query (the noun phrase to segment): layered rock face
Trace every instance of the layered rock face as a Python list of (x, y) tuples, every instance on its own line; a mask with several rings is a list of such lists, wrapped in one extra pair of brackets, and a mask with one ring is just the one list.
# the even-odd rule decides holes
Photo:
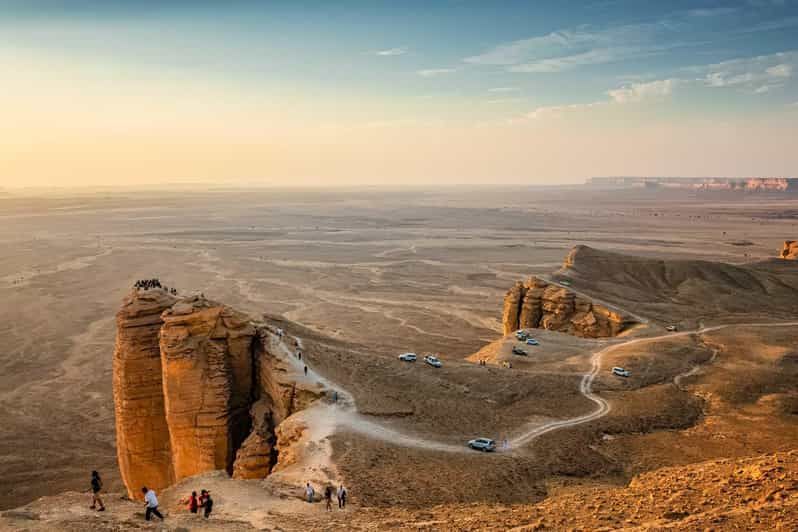
[(277, 461), (277, 426), (292, 413), (318, 398), (318, 391), (305, 388), (297, 389), (294, 374), (283, 359), (270, 352), (271, 335), (265, 326), (255, 326), (246, 315), (200, 296), (179, 299), (159, 288), (131, 291), (117, 317), (118, 329), (114, 363), (114, 387), (119, 465), (131, 498), (140, 498), (140, 488), (145, 485), (159, 490), (182, 479), (203, 472), (222, 469), (238, 478), (265, 478)]
[(780, 255), (781, 258), (791, 260), (798, 260), (798, 241), (785, 241), (782, 248)]
[(504, 334), (508, 334), (519, 329), (540, 328), (568, 333), (578, 336), (591, 338), (615, 336), (634, 323), (632, 319), (578, 295), (570, 290), (535, 277), (531, 277), (524, 282), (518, 281), (507, 293), (504, 300), (503, 317)]
[(118, 461), (122, 477), (131, 497), (138, 494), (141, 486), (165, 487), (173, 483), (174, 477), (168, 427), (165, 417), (159, 332), (163, 324), (161, 314), (175, 303), (176, 298), (161, 290), (150, 290), (139, 292), (135, 291), (126, 297), (116, 317), (117, 329), (113, 366), (113, 391), (114, 395)]

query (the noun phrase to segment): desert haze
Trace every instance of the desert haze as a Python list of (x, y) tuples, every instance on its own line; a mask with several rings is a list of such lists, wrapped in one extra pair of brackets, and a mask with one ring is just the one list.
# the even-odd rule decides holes
[[(790, 193), (637, 188), (499, 186), (416, 189), (149, 189), (39, 195), (18, 190), (0, 197), (0, 334), (0, 506), (0, 530), (148, 530), (139, 501), (143, 483), (157, 490), (167, 529), (227, 530), (416, 529), (432, 530), (579, 529), (793, 529), (798, 521), (798, 262), (795, 258), (798, 198)], [(209, 488), (216, 504), (207, 522), (185, 511), (181, 498)], [(88, 475), (94, 469), (103, 475), (106, 512), (89, 510)], [(344, 484), (350, 497), (346, 510), (324, 511), (323, 487)], [(469, 450), (466, 442), (481, 437), (495, 440), (495, 452)], [(309, 481), (319, 504), (304, 502)], [(408, 351), (418, 355), (414, 363), (397, 358)], [(422, 358), (437, 355), (438, 369)]]

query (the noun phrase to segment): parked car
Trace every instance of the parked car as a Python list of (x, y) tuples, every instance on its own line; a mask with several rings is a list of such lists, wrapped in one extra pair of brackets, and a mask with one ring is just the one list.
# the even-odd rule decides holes
[(516, 334), (517, 339), (521, 341), (525, 341), (529, 336), (525, 331), (518, 331)]
[(676, 332), (677, 330), (677, 326), (675, 325), (670, 325), (666, 327), (666, 331), (671, 332)]
[(434, 367), (439, 368), (443, 365), (442, 364), (441, 362), (436, 356), (432, 355), (428, 355), (424, 357), (424, 361), (428, 364)]
[(486, 452), (491, 452), (495, 451), (496, 446), (494, 440), (486, 438), (476, 438), (468, 441), (467, 445), (472, 449), (481, 451)]
[(560, 284), (564, 286), (569, 286), (571, 285), (571, 281), (564, 279), (565, 280), (561, 280), (559, 284)]
[(624, 377), (628, 377), (631, 375), (630, 371), (620, 367), (613, 367), (612, 369), (612, 373), (617, 376)]
[(515, 345), (512, 349), (512, 354), (517, 355), (526, 356), (529, 354), (525, 350)]
[(414, 362), (418, 359), (416, 354), (411, 352), (408, 352), (403, 354), (399, 355), (399, 360), (407, 362)]
[(528, 345), (535, 346), (539, 345), (539, 341), (533, 338), (527, 338), (526, 340), (526, 344)]

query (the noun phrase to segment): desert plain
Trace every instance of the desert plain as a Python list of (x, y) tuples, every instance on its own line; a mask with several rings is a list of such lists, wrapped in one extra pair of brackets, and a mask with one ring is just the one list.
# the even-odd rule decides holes
[[(0, 528), (125, 530), (148, 526), (132, 517), (139, 506), (119, 499), (124, 491), (117, 464), (112, 377), (116, 311), (136, 280), (156, 277), (185, 296), (197, 295), (225, 303), (300, 340), (311, 376), (342, 390), (356, 407), (346, 412), (309, 414), (308, 424), (322, 426), (324, 445), (316, 448), (313, 460), (277, 481), (235, 481), (218, 472), (171, 488), (162, 498), (177, 526), (231, 529), (435, 529), (760, 528), (795, 526), (798, 464), (798, 262), (777, 259), (783, 242), (798, 237), (798, 198), (792, 195), (601, 189), (575, 186), (400, 189), (186, 189), (28, 193), (0, 196), (0, 506)], [(639, 323), (615, 338), (585, 338), (550, 330), (533, 331), (541, 345), (528, 357), (510, 355), (515, 338), (503, 334), (502, 312), (506, 291), (530, 275), (565, 280), (570, 289), (634, 315)], [(347, 483), (351, 509), (328, 516), (322, 506), (301, 503), (303, 476)], [(212, 486), (217, 500), (216, 522), (185, 524), (177, 499), (199, 484)], [(111, 510), (104, 517), (86, 510), (88, 471), (103, 472)], [(496, 453), (471, 452), (464, 443), (480, 436), (509, 442)], [(443, 367), (403, 363), (396, 356), (407, 351), (438, 354)], [(608, 406), (600, 416), (584, 420), (597, 406), (593, 396)], [(632, 369), (627, 379), (611, 375), (614, 365)], [(578, 258), (570, 268), (562, 267), (576, 246)], [(579, 388), (594, 368), (588, 395)]]

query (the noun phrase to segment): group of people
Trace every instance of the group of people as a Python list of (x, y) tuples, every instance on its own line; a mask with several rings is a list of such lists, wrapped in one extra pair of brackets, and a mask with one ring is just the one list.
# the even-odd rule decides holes
[(160, 280), (156, 278), (151, 279), (137, 280), (134, 284), (134, 288), (146, 290), (160, 288), (164, 290), (173, 295), (177, 295), (177, 289), (168, 287), (161, 284)]
[(191, 495), (185, 499), (181, 500), (181, 504), (185, 504), (190, 513), (197, 514), (201, 508), (203, 510), (203, 514), (206, 519), (209, 518), (213, 508), (213, 500), (208, 490), (202, 489), (198, 498), (196, 491), (192, 491)]
[[(347, 498), (347, 489), (341, 484), (337, 490), (338, 509), (345, 509)], [(326, 510), (331, 511), (332, 509), (332, 495), (335, 490), (333, 486), (327, 485), (324, 492), (324, 497), (326, 505)], [(312, 485), (308, 482), (305, 489), (306, 499), (308, 503), (313, 503), (315, 498), (315, 490)]]
[[(201, 508), (205, 518), (209, 518), (213, 508), (214, 502), (208, 490), (202, 489), (198, 498), (196, 491), (193, 491), (189, 497), (179, 502), (186, 505), (190, 513), (197, 514)], [(141, 488), (145, 503), (145, 520), (150, 521), (153, 516), (157, 517), (164, 521), (164, 517), (159, 510), (159, 503), (155, 491), (145, 486)], [(100, 511), (105, 511), (106, 509), (100, 495), (103, 487), (103, 483), (98, 471), (91, 471), (90, 489), (92, 496), (92, 503), (89, 509)]]

